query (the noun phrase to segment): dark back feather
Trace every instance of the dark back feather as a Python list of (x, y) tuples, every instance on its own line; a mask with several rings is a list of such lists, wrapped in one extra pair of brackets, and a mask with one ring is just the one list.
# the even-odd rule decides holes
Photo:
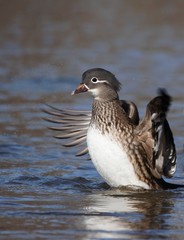
[[(138, 133), (141, 132), (140, 139), (144, 136), (145, 142), (148, 141), (145, 145), (145, 149), (147, 148), (147, 144), (149, 144), (149, 149), (152, 149), (153, 153), (152, 154), (152, 159), (150, 159), (150, 163), (151, 167), (155, 171), (154, 175), (160, 176), (163, 175), (166, 177), (172, 177), (175, 171), (176, 167), (176, 151), (174, 142), (173, 135), (166, 117), (168, 111), (171, 103), (171, 97), (167, 93), (165, 89), (159, 89), (159, 95), (149, 102), (146, 112), (145, 116), (140, 124), (137, 129)], [(149, 140), (146, 139), (151, 139)]]

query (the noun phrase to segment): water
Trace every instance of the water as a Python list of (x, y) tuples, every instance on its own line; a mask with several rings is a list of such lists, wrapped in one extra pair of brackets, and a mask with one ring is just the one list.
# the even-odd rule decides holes
[(184, 96), (183, 92), (184, 74), (183, 68), (184, 62), (184, 1), (173, 1), (117, 1), (104, 0), (96, 1), (48, 1), (1, 1), (0, 18), (0, 167), (0, 239), (164, 239), (184, 239), (184, 191), (180, 189), (169, 191), (121, 191), (109, 189), (100, 177), (89, 160), (74, 157), (75, 150), (62, 148), (60, 141), (52, 138), (52, 133), (47, 129), (48, 123), (43, 121), (44, 114), (40, 110), (45, 102), (61, 108), (89, 109), (91, 105), (91, 99), (83, 95), (71, 98), (70, 93), (79, 83), (82, 72), (92, 67), (104, 67), (116, 74), (124, 86), (120, 93), (121, 98), (136, 101), (142, 116), (145, 109), (146, 103), (155, 96), (158, 87), (166, 87), (174, 100), (168, 117), (174, 134), (178, 157), (178, 167), (173, 182), (184, 183), (184, 153), (183, 149), (184, 139)]

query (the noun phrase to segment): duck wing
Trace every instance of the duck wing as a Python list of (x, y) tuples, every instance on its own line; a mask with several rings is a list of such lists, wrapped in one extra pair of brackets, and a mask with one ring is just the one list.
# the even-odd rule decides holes
[(133, 125), (138, 125), (139, 123), (139, 115), (137, 107), (132, 101), (119, 100), (120, 105), (124, 110), (131, 121)]
[(143, 119), (135, 130), (139, 141), (142, 143), (143, 147), (147, 154), (148, 164), (153, 174), (157, 178), (161, 178), (162, 174), (163, 175), (168, 178), (172, 177), (175, 172), (176, 168), (176, 151), (174, 142), (173, 135), (166, 117), (168, 111), (172, 100), (171, 98), (164, 89), (159, 89), (159, 95), (150, 101), (147, 107), (145, 115)]
[[(84, 155), (88, 153), (88, 150), (86, 144), (87, 131), (90, 123), (91, 117), (91, 111), (81, 111), (65, 109), (66, 110), (56, 108), (49, 105), (47, 105), (48, 109), (43, 109), (44, 112), (52, 116), (50, 117), (45, 117), (44, 120), (48, 121), (55, 124), (55, 126), (49, 128), (57, 132), (57, 133), (54, 137), (56, 138), (65, 140), (62, 145), (66, 147), (83, 147), (76, 154), (76, 156), (80, 156)], [(65, 142), (68, 138), (70, 141)]]

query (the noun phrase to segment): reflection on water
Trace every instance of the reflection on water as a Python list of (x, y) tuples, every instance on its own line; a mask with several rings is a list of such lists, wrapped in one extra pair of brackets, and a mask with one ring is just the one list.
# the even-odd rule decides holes
[(184, 18), (183, 13), (184, 1), (155, 1), (115, 1), (105, 0), (95, 1), (81, 0), (69, 2), (64, 0), (42, 1), (16, 0), (18, 1), (1, 1), (0, 20), (0, 133), (0, 227), (2, 239), (102, 239), (113, 238), (126, 239), (153, 239), (158, 238), (183, 239), (184, 233), (183, 221), (184, 217), (184, 198), (182, 190), (168, 191), (117, 191), (109, 189), (102, 181), (89, 160), (74, 158), (74, 150), (64, 149), (58, 140), (53, 139), (47, 128), (48, 124), (43, 121), (43, 114), (40, 109), (46, 102), (60, 108), (90, 109), (91, 100), (85, 96), (71, 97), (70, 93), (77, 85), (82, 72), (92, 67), (104, 67), (116, 74), (123, 85), (120, 95), (123, 99), (129, 99), (136, 102), (142, 115), (149, 99), (155, 96), (158, 87), (166, 87), (173, 97), (174, 101), (168, 117), (174, 134), (178, 155), (178, 166), (174, 182), (184, 183), (184, 137), (184, 129), (183, 125), (184, 109), (183, 81), (184, 75), (183, 67), (184, 63)]
[[(86, 217), (84, 221), (87, 229), (92, 230), (99, 233), (96, 235), (100, 238), (105, 238), (109, 237), (114, 238), (119, 237), (123, 238), (128, 238), (132, 236), (134, 238), (138, 238), (141, 236), (144, 238), (154, 237), (155, 231), (159, 231), (159, 235), (163, 236), (167, 235), (167, 231), (170, 230), (174, 231), (176, 226), (172, 226), (168, 225), (175, 219), (175, 225), (183, 225), (173, 214), (173, 209), (177, 207), (174, 199), (178, 197), (181, 193), (173, 192), (162, 192), (148, 191), (136, 193), (134, 192), (117, 193), (117, 192), (114, 193), (109, 191), (104, 194), (94, 194), (89, 196), (89, 202), (91, 203), (88, 209), (89, 212), (98, 214), (95, 216)], [(145, 229), (151, 229), (147, 232), (144, 232)]]

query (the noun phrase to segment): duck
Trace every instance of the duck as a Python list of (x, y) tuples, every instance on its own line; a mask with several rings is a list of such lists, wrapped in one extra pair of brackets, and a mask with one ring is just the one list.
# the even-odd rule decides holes
[[(63, 146), (68, 147), (83, 147), (75, 155), (79, 157), (88, 154), (94, 165), (97, 171), (108, 185), (113, 188), (121, 188), (125, 187), (147, 189), (173, 189), (184, 186), (164, 181), (167, 178), (172, 178), (175, 172), (177, 160), (176, 149), (172, 132), (167, 119), (167, 114), (171, 105), (172, 99), (165, 89), (158, 89), (158, 95), (147, 104), (145, 114), (141, 120), (135, 102), (124, 100), (120, 100), (118, 93), (121, 87), (121, 83), (117, 79), (114, 74), (107, 70), (100, 68), (93, 68), (86, 71), (82, 74), (82, 80), (78, 87), (72, 93), (72, 95), (77, 95), (81, 93), (90, 93), (93, 97), (92, 110), (81, 110), (59, 109), (48, 105), (48, 109), (44, 110), (47, 114), (53, 116), (44, 118), (48, 121), (57, 124), (49, 128), (57, 132), (55, 138), (63, 139)], [(69, 138), (69, 142), (65, 141)]]

